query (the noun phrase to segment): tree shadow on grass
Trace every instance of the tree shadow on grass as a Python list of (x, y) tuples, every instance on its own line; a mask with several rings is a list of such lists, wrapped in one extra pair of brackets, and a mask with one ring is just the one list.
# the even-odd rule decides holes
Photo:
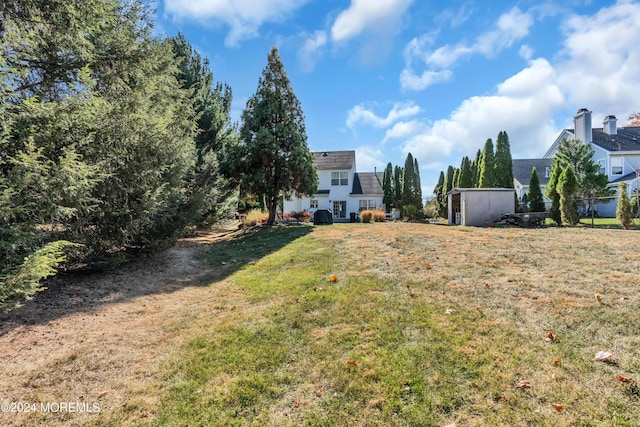
[(75, 313), (94, 313), (103, 306), (121, 303), (146, 295), (170, 294), (186, 287), (205, 286), (228, 277), (244, 266), (255, 262), (313, 231), (312, 226), (287, 226), (283, 227), (244, 229), (212, 233), (197, 233), (180, 240), (176, 246), (164, 252), (130, 262), (108, 271), (89, 273), (66, 273), (54, 277), (44, 283), (47, 289), (36, 294), (32, 299), (13, 311), (0, 315), (0, 336), (18, 327), (41, 324)]

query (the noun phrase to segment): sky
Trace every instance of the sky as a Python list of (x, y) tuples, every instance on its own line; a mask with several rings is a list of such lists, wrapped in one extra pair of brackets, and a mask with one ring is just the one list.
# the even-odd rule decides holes
[(581, 107), (593, 111), (593, 127), (601, 127), (605, 116), (615, 114), (619, 126), (626, 124), (631, 113), (640, 111), (640, 1), (547, 0), (467, 0), (156, 0), (155, 32), (159, 36), (175, 36), (179, 31), (202, 56), (209, 59), (215, 81), (228, 84), (233, 92), (232, 119), (238, 123), (247, 100), (255, 93), (271, 47), (276, 47), (304, 112), (308, 144), (310, 151), (356, 150), (357, 172), (381, 171), (389, 164), (403, 166), (408, 152), (418, 160), (424, 197), (431, 195), (439, 176), (450, 165), (458, 168), (464, 155), (472, 159), (490, 137), (495, 144), (499, 132), (507, 131), (513, 158), (541, 158), (564, 128), (573, 128), (573, 116)]

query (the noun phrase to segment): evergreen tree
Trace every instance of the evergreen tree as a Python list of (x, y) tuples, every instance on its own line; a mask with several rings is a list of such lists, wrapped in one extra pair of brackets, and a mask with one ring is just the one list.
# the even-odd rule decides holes
[(480, 165), (480, 171), (478, 183), (478, 188), (493, 188), (496, 182), (495, 179), (495, 166), (494, 157), (493, 144), (491, 139), (487, 139), (482, 154)]
[(251, 193), (263, 196), (269, 213), (267, 224), (273, 225), (280, 196), (290, 197), (293, 192), (298, 195), (313, 193), (317, 187), (317, 173), (308, 146), (303, 114), (299, 101), (292, 88), (277, 49), (273, 47), (268, 56), (268, 62), (259, 81), (257, 91), (248, 101), (245, 109), (242, 114), (242, 125), (240, 131), (241, 143), (230, 145), (225, 161), (225, 171), (228, 178), (238, 179), (242, 188)]
[(562, 223), (567, 225), (574, 226), (579, 220), (575, 206), (575, 196), (578, 186), (577, 178), (571, 166), (568, 164), (561, 174), (560, 174), (556, 188), (560, 197), (560, 208)]
[(402, 180), (403, 174), (403, 169), (399, 166), (396, 165), (394, 168), (394, 177), (393, 181), (394, 195), (394, 207), (398, 209), (402, 207), (402, 192), (403, 184)]
[(170, 39), (173, 44), (173, 50), (180, 63), (179, 71), (177, 77), (184, 89), (190, 91), (198, 127), (198, 132), (195, 138), (196, 154), (195, 169), (189, 177), (189, 203), (186, 208), (193, 218), (193, 222), (204, 223), (211, 223), (230, 213), (237, 201), (235, 188), (220, 173), (218, 157), (223, 146), (227, 145), (237, 137), (235, 127), (231, 122), (230, 112), (232, 99), (231, 87), (220, 83), (214, 83), (208, 59), (202, 57), (187, 41), (181, 33), (176, 38)]
[(527, 199), (529, 204), (529, 210), (532, 212), (545, 212), (545, 205), (536, 168), (534, 167), (532, 170), (532, 175), (530, 179), (529, 186), (529, 191)]
[(545, 192), (547, 199), (551, 200), (551, 205), (549, 211), (549, 217), (558, 225), (562, 225), (562, 218), (560, 208), (560, 195), (556, 188), (557, 186), (559, 177), (562, 172), (561, 166), (554, 159), (548, 183), (546, 187)]
[(471, 162), (466, 155), (462, 160), (460, 171), (458, 187), (461, 188), (473, 188), (473, 174), (471, 166)]
[(414, 160), (412, 154), (408, 153), (406, 157), (404, 166), (403, 170), (402, 189), (402, 206), (413, 205), (415, 198), (414, 198), (416, 189), (415, 188), (416, 183), (415, 176)]
[(459, 188), (460, 170), (459, 168), (455, 168), (454, 171), (453, 179), (452, 188)]
[(514, 188), (513, 166), (509, 140), (506, 130), (499, 133), (496, 146), (494, 162), (495, 178), (495, 185), (502, 188)]
[(476, 156), (474, 160), (471, 164), (472, 176), (472, 188), (478, 188), (479, 186), (480, 174), (480, 168), (482, 157), (482, 152), (479, 148), (476, 154)]
[(627, 190), (627, 184), (624, 182), (619, 183), (619, 188), (618, 203), (616, 211), (616, 217), (619, 222), (625, 230), (629, 229), (633, 219), (633, 215), (631, 203), (629, 197)]
[(418, 162), (417, 157), (414, 160), (414, 204), (420, 211), (423, 207), (422, 200), (422, 194), (420, 174)]
[(447, 169), (447, 172), (445, 176), (444, 183), (442, 189), (441, 195), (443, 203), (442, 208), (442, 216), (445, 217), (448, 215), (448, 192), (452, 190), (455, 170), (450, 164)]
[(443, 170), (441, 171), (439, 176), (438, 181), (433, 191), (435, 198), (436, 207), (438, 215), (442, 217), (443, 207), (445, 204), (442, 197), (445, 178)]
[(386, 167), (383, 176), (383, 205), (384, 203), (388, 212), (389, 212), (393, 206), (394, 201), (393, 193), (394, 195), (393, 182), (393, 167), (391, 162), (389, 162)]

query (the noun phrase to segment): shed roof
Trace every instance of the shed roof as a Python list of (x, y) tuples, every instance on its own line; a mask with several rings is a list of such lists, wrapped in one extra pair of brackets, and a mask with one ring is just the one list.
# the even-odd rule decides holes
[(355, 164), (355, 150), (350, 150), (346, 151), (334, 151), (314, 152), (312, 153), (314, 158), (313, 163), (320, 170), (350, 170)]
[(516, 191), (512, 188), (455, 188), (446, 193), (448, 194), (447, 195), (455, 194), (459, 194), (463, 192), (512, 192)]

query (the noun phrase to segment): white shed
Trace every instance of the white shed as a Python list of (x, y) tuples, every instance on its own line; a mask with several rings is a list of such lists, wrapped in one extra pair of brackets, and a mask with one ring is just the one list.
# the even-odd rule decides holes
[(489, 222), (496, 222), (500, 220), (503, 214), (515, 212), (515, 202), (514, 189), (502, 188), (457, 188), (448, 192), (448, 223), (451, 225), (484, 226)]

